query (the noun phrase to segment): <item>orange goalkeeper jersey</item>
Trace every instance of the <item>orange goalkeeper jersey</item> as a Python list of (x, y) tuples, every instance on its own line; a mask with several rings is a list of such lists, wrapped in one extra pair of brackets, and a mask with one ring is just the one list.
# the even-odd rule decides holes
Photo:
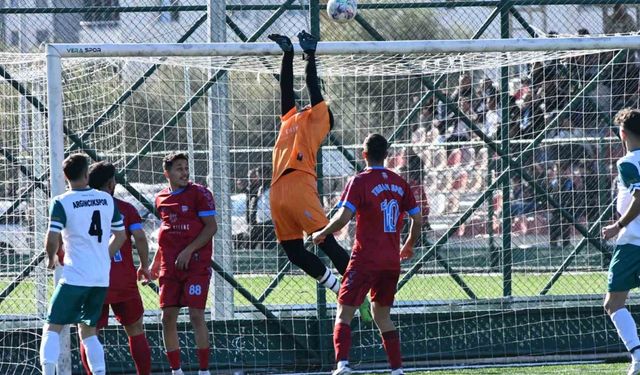
[(317, 177), (316, 171), (317, 151), (330, 129), (329, 114), (327, 104), (323, 101), (298, 113), (294, 106), (288, 113), (281, 117), (282, 123), (273, 151), (273, 165), (272, 186), (280, 178), (287, 169), (293, 169), (303, 171)]

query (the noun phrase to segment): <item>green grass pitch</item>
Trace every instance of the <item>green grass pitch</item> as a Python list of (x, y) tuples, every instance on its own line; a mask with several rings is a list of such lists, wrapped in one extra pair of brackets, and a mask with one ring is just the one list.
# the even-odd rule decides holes
[[(419, 275), (412, 278), (397, 294), (397, 301), (444, 300), (463, 300), (468, 298), (461, 288), (448, 275)], [(316, 282), (307, 276), (301, 275), (286, 276), (266, 300), (265, 304), (271, 305), (314, 304), (316, 300)], [(562, 276), (548, 294), (555, 295), (603, 294), (606, 290), (606, 275), (603, 271), (595, 273), (568, 273)], [(0, 314), (32, 314), (36, 312), (35, 290), (36, 286), (32, 280), (25, 280), (0, 306)], [(500, 275), (475, 274), (461, 276), (479, 298), (497, 298), (502, 296), (502, 279)], [(550, 278), (550, 273), (531, 274), (513, 273), (513, 296), (536, 296)], [(246, 289), (256, 297), (260, 295), (272, 280), (270, 276), (240, 276), (236, 278)], [(140, 286), (146, 310), (158, 310), (158, 297), (149, 287)], [(235, 296), (235, 304), (239, 306), (247, 306), (251, 304), (236, 291)], [(331, 293), (327, 293), (327, 302), (335, 303), (335, 296)], [(0, 289), (4, 288), (9, 282), (0, 280)]]

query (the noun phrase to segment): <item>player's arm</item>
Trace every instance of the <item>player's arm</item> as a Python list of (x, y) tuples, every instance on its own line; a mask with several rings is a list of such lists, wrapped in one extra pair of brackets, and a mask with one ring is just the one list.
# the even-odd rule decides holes
[(133, 237), (140, 260), (140, 265), (137, 271), (137, 276), (139, 280), (151, 281), (151, 277), (149, 269), (150, 264), (149, 259), (149, 248), (146, 235), (143, 229), (142, 219), (135, 208), (131, 207), (131, 212), (125, 216), (125, 225)]
[(602, 229), (602, 235), (605, 240), (616, 236), (620, 231), (623, 228), (636, 218), (640, 212), (640, 171), (634, 162), (632, 163), (622, 159), (617, 165), (618, 174), (621, 181), (632, 193), (632, 201), (628, 208), (614, 224), (607, 226)]
[(112, 228), (112, 235), (110, 239), (109, 246), (109, 251), (110, 257), (113, 257), (122, 246), (126, 240), (126, 235), (124, 229), (119, 230)]
[(413, 255), (413, 248), (420, 236), (422, 228), (422, 211), (416, 200), (412, 190), (407, 183), (405, 189), (406, 194), (403, 196), (402, 205), (402, 210), (407, 212), (411, 221), (409, 235), (402, 247), (400, 253), (400, 260), (405, 260), (411, 258)]
[(133, 237), (140, 261), (140, 265), (137, 272), (138, 278), (139, 280), (143, 279), (150, 280), (151, 278), (149, 269), (150, 265), (149, 258), (149, 248), (147, 239), (141, 223), (135, 223), (129, 228)]
[(317, 244), (323, 243), (327, 236), (341, 229), (352, 219), (361, 203), (362, 199), (362, 186), (357, 181), (357, 177), (350, 179), (345, 188), (337, 205), (340, 209), (337, 214), (333, 216), (327, 226), (320, 231), (313, 234), (311, 239)]
[(410, 228), (409, 235), (406, 240), (401, 249), (400, 255), (400, 259), (403, 260), (410, 259), (413, 255), (413, 247), (417, 242), (421, 234), (422, 222), (422, 214), (420, 209), (417, 206), (416, 209), (409, 211), (410, 223)]
[(180, 270), (187, 270), (191, 255), (197, 250), (201, 248), (208, 243), (217, 232), (217, 223), (214, 215), (209, 216), (201, 216), (200, 218), (205, 225), (199, 234), (178, 256), (176, 260), (176, 267)]
[(632, 200), (630, 205), (628, 208), (616, 222), (611, 225), (604, 227), (602, 231), (603, 237), (605, 240), (611, 238), (615, 236), (619, 233), (621, 229), (625, 227), (635, 219), (640, 213), (640, 190), (635, 190), (632, 196)]
[(56, 265), (57, 252), (59, 249), (62, 241), (61, 236), (61, 232), (66, 224), (66, 214), (60, 201), (54, 199), (51, 203), (49, 211), (49, 221), (50, 219), (49, 228), (45, 240), (45, 248), (48, 260), (47, 268), (54, 269)]
[(109, 242), (109, 251), (110, 257), (113, 257), (116, 253), (122, 246), (126, 240), (126, 236), (124, 222), (122, 216), (119, 211), (113, 200), (112, 199), (113, 209), (113, 213), (111, 221), (111, 231), (112, 235)]
[(158, 278), (159, 277), (161, 261), (162, 261), (162, 254), (159, 248), (156, 252), (151, 264), (150, 269), (150, 280), (154, 280)]
[(343, 206), (336, 215), (334, 215), (328, 224), (325, 228), (318, 232), (313, 233), (312, 237), (314, 244), (320, 244), (324, 242), (325, 238), (329, 235), (338, 231), (348, 224), (351, 219), (352, 219), (355, 212), (348, 208)]
[(45, 238), (45, 247), (48, 261), (47, 266), (48, 269), (54, 269), (57, 263), (56, 261), (57, 257), (57, 252), (60, 247), (61, 243), (61, 236), (60, 232), (54, 232), (50, 230), (47, 234)]
[(304, 58), (307, 62), (305, 69), (305, 79), (312, 107), (316, 105), (324, 100), (321, 93), (317, 71), (316, 60), (315, 55), (318, 39), (314, 36), (303, 30), (298, 35), (300, 45), (304, 52)]

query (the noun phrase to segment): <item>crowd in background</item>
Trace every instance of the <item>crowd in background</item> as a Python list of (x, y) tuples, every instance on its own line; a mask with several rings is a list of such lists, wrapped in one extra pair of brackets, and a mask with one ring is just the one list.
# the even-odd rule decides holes
[[(630, 51), (612, 61), (616, 52), (605, 52), (560, 59), (552, 59), (513, 68), (508, 91), (503, 93), (500, 86), (487, 72), (477, 71), (461, 72), (457, 77), (457, 83), (441, 91), (447, 98), (432, 96), (423, 104), (419, 116), (405, 138), (394, 145), (386, 162), (386, 167), (397, 172), (409, 181), (422, 208), (426, 230), (449, 225), (453, 221), (446, 218), (459, 216), (502, 171), (501, 158), (482, 141), (479, 131), (499, 145), (504, 134), (509, 138), (509, 156), (517, 160), (520, 170), (533, 179), (542, 190), (536, 191), (532, 183), (515, 170), (510, 173), (510, 214), (513, 219), (513, 232), (521, 234), (534, 233), (548, 236), (550, 246), (570, 246), (574, 227), (545, 197), (545, 193), (558, 202), (578, 222), (588, 225), (596, 221), (611, 200), (611, 191), (615, 178), (615, 161), (624, 152), (615, 140), (616, 132), (611, 119), (618, 110), (626, 106), (639, 107), (640, 65), (635, 51)], [(237, 191), (246, 193), (246, 219), (250, 229), (237, 238), (237, 244), (244, 247), (261, 242), (273, 240), (270, 218), (256, 219), (259, 197), (268, 193), (270, 170), (261, 167), (249, 170), (248, 182)], [(490, 229), (499, 234), (503, 197), (499, 187), (490, 201), (491, 210), (481, 210), (483, 217), (473, 219), (456, 234), (471, 236), (485, 233)], [(334, 184), (325, 201), (327, 212), (335, 205), (345, 181)], [(626, 12), (618, 8), (610, 18), (624, 21)], [(547, 129), (542, 142), (530, 148), (534, 138)], [(589, 36), (589, 30), (579, 29), (578, 36)], [(554, 37), (557, 33), (550, 31), (546, 37)], [(626, 28), (615, 32), (630, 32)]]
[[(616, 131), (611, 120), (616, 111), (627, 106), (638, 107), (640, 71), (636, 51), (630, 51), (612, 61), (616, 53), (608, 52), (532, 63), (522, 69), (519, 78), (510, 80), (508, 92), (504, 96), (498, 84), (482, 72), (461, 72), (456, 85), (447, 92), (447, 103), (432, 96), (423, 107), (418, 121), (407, 140), (409, 146), (396, 148), (388, 160), (388, 167), (401, 171), (410, 170), (413, 182), (421, 181), (427, 195), (437, 207), (434, 214), (460, 213), (464, 208), (461, 201), (475, 199), (502, 170), (499, 157), (480, 139), (479, 130), (499, 145), (505, 133), (510, 142), (509, 155), (516, 160), (520, 170), (530, 177), (580, 223), (594, 223), (610, 201), (612, 184), (616, 174), (614, 162), (624, 151), (615, 141)], [(510, 215), (514, 218), (514, 232), (526, 233), (532, 230), (548, 234), (550, 246), (569, 246), (573, 227), (545, 198), (541, 191), (536, 192), (532, 184), (516, 172), (511, 172)], [(493, 225), (498, 232), (503, 198), (497, 189), (492, 203), (494, 216), (484, 227), (478, 227), (466, 234), (473, 235), (487, 230), (486, 225)], [(546, 130), (541, 144), (529, 148), (534, 138)], [(581, 28), (577, 35), (586, 36), (590, 31)], [(508, 118), (504, 118), (504, 107), (508, 107)], [(458, 112), (449, 104), (456, 104)]]

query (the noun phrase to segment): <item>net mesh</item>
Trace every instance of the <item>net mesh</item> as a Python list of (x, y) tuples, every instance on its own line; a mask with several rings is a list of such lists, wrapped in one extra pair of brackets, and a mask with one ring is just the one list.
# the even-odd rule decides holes
[[(415, 258), (404, 265), (392, 319), (399, 328), (405, 361), (409, 363), (445, 363), (488, 358), (496, 362), (512, 356), (601, 355), (623, 350), (600, 306), (611, 248), (598, 237), (600, 223), (614, 217), (611, 204), (616, 159), (623, 154), (610, 118), (623, 106), (638, 107), (638, 69), (634, 51), (600, 51), (387, 56), (379, 55), (319, 56), (323, 92), (336, 118), (336, 126), (322, 149), (322, 201), (329, 214), (348, 178), (363, 166), (359, 146), (366, 135), (378, 131), (393, 142), (386, 166), (407, 178), (421, 206), (425, 223)], [(220, 233), (216, 236), (216, 269), (209, 296), (212, 369), (307, 371), (331, 364), (331, 336), (336, 297), (289, 263), (276, 243), (268, 202), (271, 156), (279, 125), (278, 57), (257, 56), (237, 58), (125, 58), (63, 60), (63, 109), (67, 133), (66, 148), (92, 152), (115, 164), (122, 178), (115, 195), (135, 205), (143, 218), (152, 253), (157, 249), (158, 220), (152, 208), (155, 194), (166, 186), (160, 160), (171, 151), (185, 151), (190, 157), (192, 180), (210, 187), (218, 205)], [(3, 208), (0, 248), (0, 282), (5, 290), (25, 268), (31, 271), (1, 303), (0, 371), (13, 374), (37, 372), (39, 336), (53, 282), (41, 263), (29, 268), (29, 262), (41, 253), (48, 198), (47, 182), (35, 188), (15, 209)], [(47, 152), (46, 117), (31, 103), (25, 103), (8, 81), (0, 85), (1, 149), (13, 156), (0, 158), (0, 183), (3, 206), (10, 207), (38, 176), (46, 181)], [(40, 102), (45, 103), (46, 73), (41, 55), (3, 55), (0, 59)], [(385, 357), (374, 325), (355, 319), (351, 364), (384, 366)], [(152, 346), (154, 373), (167, 370), (162, 347), (158, 296), (152, 288), (140, 286), (145, 306), (145, 330)], [(110, 372), (133, 371), (125, 333), (113, 317), (101, 336), (106, 345)], [(178, 321), (185, 369), (198, 367), (187, 314), (184, 310)], [(304, 61), (294, 60), (296, 100), (301, 106), (309, 102), (304, 82)], [(156, 71), (121, 104), (113, 107), (119, 97), (154, 64)], [(352, 224), (335, 236), (346, 249), (352, 247)], [(72, 330), (72, 367), (78, 369), (76, 336)], [(210, 77), (220, 68), (229, 72), (214, 82)], [(28, 173), (19, 171), (10, 157), (17, 157)]]

